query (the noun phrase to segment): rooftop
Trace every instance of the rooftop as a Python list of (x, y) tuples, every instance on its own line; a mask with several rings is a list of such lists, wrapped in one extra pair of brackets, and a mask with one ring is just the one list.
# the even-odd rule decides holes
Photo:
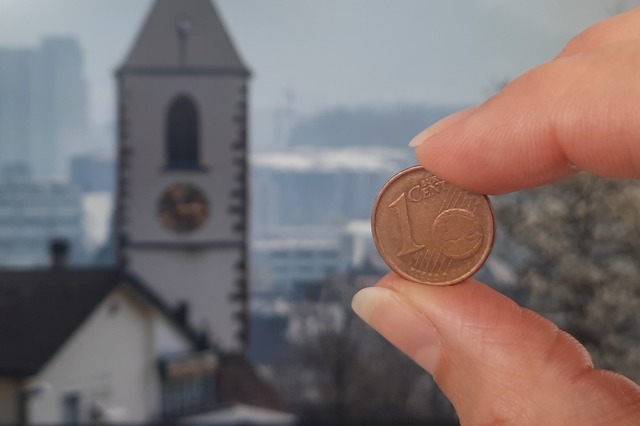
[(38, 372), (96, 307), (120, 282), (119, 274), (112, 269), (65, 270), (55, 271), (42, 269), (37, 271), (0, 271), (0, 341), (5, 349), (0, 352), (0, 376), (22, 377), (29, 376)]
[(200, 343), (198, 334), (186, 325), (177, 321), (169, 307), (156, 295), (135, 277), (124, 274), (114, 268), (61, 268), (63, 269), (9, 270), (0, 270), (0, 341), (5, 349), (0, 351), (0, 376), (11, 377), (26, 377), (36, 374), (110, 293), (120, 285), (128, 285), (160, 311), (193, 341), (195, 345)]
[(414, 154), (406, 149), (396, 149), (376, 147), (370, 147), (365, 149), (361, 146), (328, 149), (300, 148), (285, 151), (269, 152), (261, 152), (253, 155), (251, 159), (251, 165), (257, 169), (269, 169), (290, 172), (314, 172), (331, 173), (340, 171), (361, 173), (370, 172), (379, 172), (388, 173), (389, 177), (407, 165), (408, 157)]

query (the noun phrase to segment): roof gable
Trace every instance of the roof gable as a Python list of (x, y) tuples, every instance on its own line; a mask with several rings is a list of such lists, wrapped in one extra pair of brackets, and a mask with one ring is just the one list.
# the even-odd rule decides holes
[(0, 352), (0, 375), (18, 377), (28, 376), (36, 373), (56, 352), (59, 348), (85, 320), (97, 306), (120, 282), (120, 274), (114, 270), (86, 269), (88, 270), (44, 270), (24, 272), (14, 272), (0, 271), (0, 341), (3, 348)]
[(227, 33), (221, 20), (210, 0), (156, 0), (121, 71), (141, 69), (163, 69), (188, 68), (209, 69), (219, 72), (227, 71), (244, 74), (248, 73)]
[(159, 312), (197, 347), (201, 348), (209, 345), (204, 336), (200, 335), (187, 324), (178, 321), (171, 310), (159, 296), (154, 293), (139, 279), (113, 268), (90, 268), (86, 269), (50, 269), (19, 271), (0, 270), (0, 346), (0, 376), (11, 377), (25, 377), (37, 374), (108, 295), (121, 286), (125, 286), (132, 289)]

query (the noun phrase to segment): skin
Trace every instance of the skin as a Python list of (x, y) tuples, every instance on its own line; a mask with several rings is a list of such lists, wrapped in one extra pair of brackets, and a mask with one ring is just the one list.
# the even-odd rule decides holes
[[(455, 407), (462, 425), (640, 425), (640, 387), (618, 374), (593, 368), (589, 355), (577, 341), (547, 320), (473, 279), (449, 287), (435, 287), (416, 284), (390, 273), (374, 287), (361, 290), (353, 299), (354, 310), (369, 324), (433, 375), (439, 386)], [(640, 178), (640, 12), (639, 8), (598, 23), (577, 36), (552, 60), (523, 74), (486, 102), (447, 118), (421, 133), (412, 142), (420, 164), (433, 173), (458, 186), (483, 193), (498, 194), (525, 189), (567, 178), (580, 171), (616, 178)]]

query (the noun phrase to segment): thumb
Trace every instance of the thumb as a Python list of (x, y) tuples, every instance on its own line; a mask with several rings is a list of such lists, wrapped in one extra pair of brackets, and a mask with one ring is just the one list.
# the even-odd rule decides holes
[(612, 372), (594, 369), (587, 351), (574, 339), (547, 320), (527, 309), (522, 308), (501, 294), (474, 280), (453, 286), (439, 287), (420, 285), (389, 274), (375, 287), (363, 289), (354, 296), (353, 308), (360, 317), (434, 376), (437, 383), (456, 409), (462, 425), (512, 424), (517, 425), (553, 425), (558, 424), (609, 425), (640, 424), (640, 388), (625, 378)]

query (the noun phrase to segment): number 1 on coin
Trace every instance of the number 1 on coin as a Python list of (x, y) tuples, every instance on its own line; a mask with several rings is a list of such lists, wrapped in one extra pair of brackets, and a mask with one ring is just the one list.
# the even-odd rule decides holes
[(393, 208), (396, 212), (398, 218), (402, 240), (402, 248), (395, 256), (403, 256), (407, 254), (412, 253), (425, 247), (424, 245), (414, 242), (406, 201), (405, 191), (394, 201), (388, 205), (389, 208)]

